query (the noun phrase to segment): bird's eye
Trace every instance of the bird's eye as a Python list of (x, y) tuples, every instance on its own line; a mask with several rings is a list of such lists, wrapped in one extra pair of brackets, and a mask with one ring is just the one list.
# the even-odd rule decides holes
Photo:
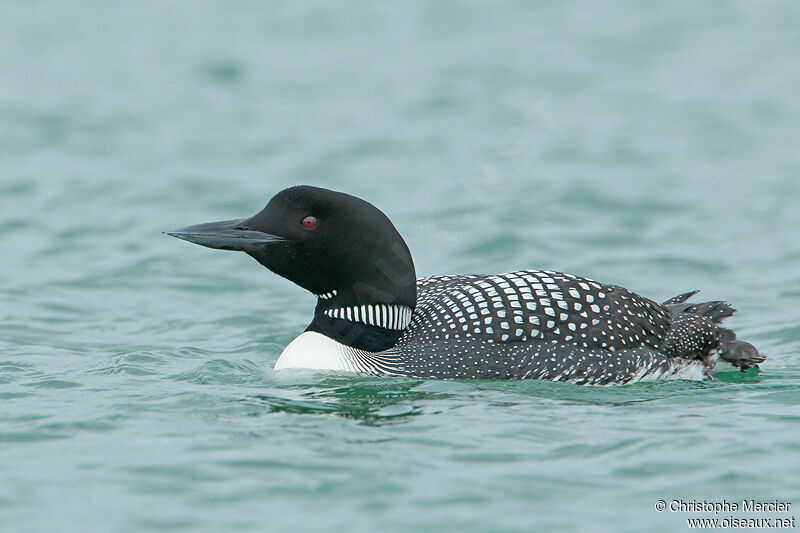
[(317, 225), (317, 221), (315, 217), (311, 216), (307, 216), (302, 220), (301, 224), (303, 228), (308, 229), (312, 229)]

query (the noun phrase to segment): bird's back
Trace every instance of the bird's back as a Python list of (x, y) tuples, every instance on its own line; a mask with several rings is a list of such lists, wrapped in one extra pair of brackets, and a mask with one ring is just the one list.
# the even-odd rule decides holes
[(404, 374), (438, 378), (541, 379), (601, 384), (665, 377), (671, 375), (700, 378), (711, 368), (725, 330), (716, 326), (717, 322), (697, 311), (697, 306), (678, 309), (675, 303), (659, 304), (621, 287), (601, 284), (592, 280), (558, 272), (528, 270), (498, 275), (467, 275), (430, 277), (418, 279), (418, 301), (410, 324), (392, 350)]

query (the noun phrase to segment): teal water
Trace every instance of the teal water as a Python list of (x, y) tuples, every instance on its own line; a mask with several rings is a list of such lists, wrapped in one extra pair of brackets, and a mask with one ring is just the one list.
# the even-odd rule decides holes
[[(0, 9), (0, 531), (685, 531), (687, 514), (654, 511), (657, 500), (775, 500), (793, 502), (792, 512), (764, 515), (774, 518), (800, 515), (800, 76), (800, 4), (791, 1), (502, 3), (458, 2), (387, 3), (119, 2), (7, 0)], [(309, 321), (314, 298), (242, 255), (199, 249), (160, 234), (188, 223), (250, 216), (283, 186), (308, 183), (354, 193), (382, 207), (408, 241), (420, 275), (501, 272), (531, 267), (561, 270), (623, 285), (657, 300), (697, 288), (709, 299), (728, 299), (741, 311), (728, 323), (770, 357), (758, 375), (724, 374), (718, 382), (665, 382), (606, 388), (532, 382), (450, 382), (332, 377), (279, 383), (269, 374), (279, 352)]]

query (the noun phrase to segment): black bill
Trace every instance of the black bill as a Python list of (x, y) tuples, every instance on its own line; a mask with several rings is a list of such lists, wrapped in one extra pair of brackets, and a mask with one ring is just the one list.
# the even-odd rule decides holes
[(280, 237), (251, 229), (247, 225), (248, 219), (238, 219), (193, 225), (164, 233), (168, 235), (197, 244), (211, 248), (247, 252), (255, 252), (263, 250), (264, 246), (287, 240)]

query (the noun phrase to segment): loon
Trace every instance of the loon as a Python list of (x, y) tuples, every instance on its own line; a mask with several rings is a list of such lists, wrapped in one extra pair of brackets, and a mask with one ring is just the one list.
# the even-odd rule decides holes
[(249, 218), (193, 225), (166, 234), (210, 248), (245, 252), (268, 269), (318, 296), (312, 323), (281, 352), (273, 371), (301, 368), (385, 376), (450, 379), (535, 379), (599, 385), (620, 384), (659, 379), (713, 379), (718, 359), (744, 370), (755, 367), (766, 359), (753, 345), (736, 339), (735, 333), (719, 324), (736, 311), (723, 300), (696, 304), (687, 302), (697, 291), (684, 293), (660, 304), (619, 286), (602, 284), (590, 279), (553, 271), (527, 270), (495, 275), (453, 275), (418, 278), (407, 244), (387, 216), (371, 203), (347, 194), (310, 186), (294, 186), (277, 193), (261, 212)]

